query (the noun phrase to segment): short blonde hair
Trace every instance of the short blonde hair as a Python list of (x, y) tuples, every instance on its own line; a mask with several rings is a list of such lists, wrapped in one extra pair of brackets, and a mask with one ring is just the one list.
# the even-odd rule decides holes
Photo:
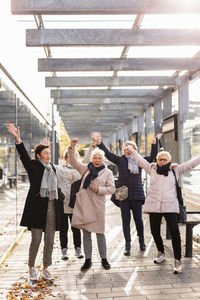
[(105, 152), (102, 150), (97, 148), (93, 150), (91, 154), (91, 161), (93, 157), (95, 154), (100, 154), (101, 155), (103, 160), (105, 160)]
[(162, 151), (158, 153), (156, 157), (157, 161), (158, 160), (160, 156), (164, 155), (168, 157), (169, 161), (171, 161), (171, 154), (167, 151)]
[(134, 149), (134, 150), (138, 151), (138, 149), (137, 144), (133, 141), (127, 141), (123, 144), (126, 146), (131, 145)]
[[(68, 156), (69, 151), (67, 148), (63, 153), (63, 158), (65, 161), (67, 154)], [(75, 154), (78, 160), (80, 157), (80, 156), (77, 150), (75, 150)]]

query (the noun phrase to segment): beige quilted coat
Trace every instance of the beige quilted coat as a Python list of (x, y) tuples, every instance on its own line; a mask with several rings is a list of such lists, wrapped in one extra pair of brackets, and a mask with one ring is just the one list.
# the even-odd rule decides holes
[[(75, 202), (74, 212), (73, 210), (72, 226), (79, 228), (84, 229), (90, 232), (101, 233), (105, 233), (105, 209), (106, 195), (111, 195), (115, 192), (115, 188), (113, 174), (109, 169), (105, 168), (98, 173), (98, 177), (93, 180), (92, 183), (93, 186), (98, 186), (99, 190), (98, 194), (88, 189), (83, 189), (82, 186), (86, 176), (90, 173), (89, 172), (87, 165), (80, 162), (76, 159), (75, 154), (75, 149), (73, 146), (71, 149), (69, 148), (70, 161), (72, 165), (76, 168), (78, 172), (82, 175), (84, 174), (79, 193), (84, 193), (87, 198), (88, 202), (87, 206), (82, 205), (81, 208)], [(96, 215), (95, 220), (91, 221), (85, 220), (84, 224), (78, 225), (76, 218), (81, 215), (81, 211), (85, 211), (89, 216)]]
[[(154, 163), (151, 164), (144, 160), (140, 154), (136, 151), (134, 151), (133, 156), (136, 161), (140, 167), (144, 169), (150, 176), (150, 184), (148, 189), (146, 198), (145, 203), (143, 208), (143, 212), (148, 213), (179, 213), (179, 207), (176, 190), (175, 181), (174, 175), (172, 171), (168, 172), (168, 176), (157, 174), (156, 169), (156, 164)], [(180, 175), (193, 168), (200, 164), (200, 156), (196, 158), (175, 166), (173, 168), (176, 174), (177, 180)]]

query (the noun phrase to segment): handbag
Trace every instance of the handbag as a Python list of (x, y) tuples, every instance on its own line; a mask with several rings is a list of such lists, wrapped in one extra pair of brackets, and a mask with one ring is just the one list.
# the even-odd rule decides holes
[(125, 200), (128, 196), (128, 187), (124, 185), (118, 188), (116, 188), (115, 195), (115, 199), (121, 201)]
[(172, 168), (173, 175), (174, 174), (176, 185), (177, 196), (179, 204), (179, 209), (180, 211), (178, 215), (178, 223), (184, 223), (182, 224), (186, 223), (187, 219), (187, 214), (186, 207), (183, 202), (182, 192), (181, 188), (178, 183), (175, 172)]
[[(127, 199), (128, 197), (128, 187), (129, 186), (123, 185), (123, 186), (116, 188), (115, 193), (115, 199), (121, 201), (123, 201)], [(129, 175), (128, 184), (126, 185), (129, 185), (131, 174), (129, 171)]]
[(76, 181), (71, 184), (70, 197), (70, 201), (68, 205), (70, 208), (74, 208), (76, 200), (76, 194), (79, 192), (81, 184), (83, 177), (87, 171), (88, 169), (83, 173), (83, 174), (81, 178), (80, 179)]

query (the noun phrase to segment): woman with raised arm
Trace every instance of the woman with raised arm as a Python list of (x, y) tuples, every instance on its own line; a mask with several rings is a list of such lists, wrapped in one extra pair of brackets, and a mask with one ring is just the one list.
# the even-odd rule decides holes
[(79, 191), (76, 195), (77, 198), (73, 212), (72, 222), (72, 226), (79, 228), (83, 230), (83, 241), (85, 257), (85, 262), (81, 268), (81, 271), (87, 271), (91, 267), (92, 263), (91, 257), (92, 255), (92, 245), (91, 234), (92, 232), (96, 233), (98, 247), (102, 265), (105, 270), (110, 269), (110, 265), (107, 260), (106, 241), (104, 233), (105, 231), (105, 203), (106, 199), (105, 196), (109, 194), (113, 194), (115, 190), (113, 174), (110, 170), (105, 167), (104, 162), (104, 152), (98, 149), (96, 149), (92, 152), (91, 161), (88, 165), (78, 161), (75, 155), (75, 147), (78, 142), (78, 138), (73, 138), (71, 141), (71, 145), (69, 148), (70, 162), (78, 171), (81, 174), (82, 178), (81, 186)]
[[(131, 244), (130, 224), (131, 218), (131, 211), (132, 211), (135, 224), (139, 241), (140, 250), (144, 252), (146, 248), (144, 240), (144, 229), (142, 217), (142, 206), (145, 201), (145, 197), (142, 183), (141, 172), (142, 169), (139, 167), (135, 160), (131, 158), (131, 154), (128, 145), (133, 149), (138, 149), (136, 143), (132, 141), (127, 141), (123, 146), (124, 155), (119, 156), (109, 151), (106, 147), (101, 140), (101, 134), (98, 132), (93, 132), (91, 135), (92, 139), (97, 143), (98, 147), (104, 151), (107, 159), (117, 165), (119, 174), (118, 179), (117, 187), (126, 186), (128, 187), (128, 197), (123, 201), (118, 201), (118, 204), (121, 210), (121, 214), (123, 230), (125, 241), (125, 247), (124, 256), (130, 256)], [(150, 162), (152, 162), (156, 158), (157, 150), (156, 139), (154, 136), (152, 139), (152, 144), (151, 153), (149, 157), (144, 158)], [(116, 203), (115, 194), (113, 194), (110, 200)], [(160, 139), (162, 135), (160, 133), (157, 137)]]
[(13, 124), (9, 124), (8, 129), (9, 133), (15, 137), (17, 150), (20, 156), (20, 158), (28, 174), (30, 185), (20, 225), (27, 227), (31, 232), (31, 242), (29, 250), (29, 257), (28, 261), (29, 269), (29, 276), (30, 280), (38, 280), (38, 272), (36, 267), (35, 269), (35, 262), (42, 237), (42, 232), (44, 232), (43, 266), (42, 277), (47, 280), (52, 280), (53, 277), (47, 268), (52, 264), (52, 255), (54, 240), (55, 230), (59, 230), (64, 226), (61, 222), (63, 219), (63, 207), (59, 207), (58, 194), (57, 178), (50, 162), (51, 156), (50, 146), (42, 144), (36, 145), (34, 149), (35, 155), (35, 159), (32, 160), (26, 150), (23, 142), (20, 137), (20, 133), (19, 126), (17, 129)]
[(161, 222), (162, 217), (164, 216), (168, 225), (171, 236), (174, 255), (174, 274), (178, 274), (182, 272), (181, 261), (181, 241), (178, 223), (179, 204), (177, 196), (175, 175), (178, 181), (179, 176), (189, 170), (192, 169), (200, 163), (200, 156), (196, 158), (181, 164), (171, 164), (171, 156), (169, 152), (165, 151), (159, 152), (157, 155), (157, 163), (150, 164), (150, 163), (143, 159), (139, 153), (129, 147), (132, 156), (136, 161), (140, 167), (144, 169), (150, 176), (150, 185), (148, 189), (143, 211), (149, 214), (151, 232), (157, 247), (158, 253), (157, 257), (154, 259), (154, 263), (161, 263), (166, 260), (163, 242), (160, 232)]
[[(68, 234), (69, 224), (72, 220), (73, 210), (69, 205), (70, 201), (71, 184), (76, 181), (80, 179), (81, 177), (78, 171), (71, 165), (69, 155), (69, 150), (67, 149), (63, 154), (63, 161), (58, 165), (54, 165), (56, 172), (58, 180), (58, 184), (65, 196), (64, 203), (64, 209), (65, 227), (59, 231), (60, 244), (62, 256), (61, 257), (62, 260), (66, 260), (69, 258), (68, 253)], [(71, 228), (73, 235), (73, 241), (75, 252), (75, 256), (80, 259), (83, 258), (81, 247), (81, 233), (80, 229), (75, 227), (71, 226)], [(90, 145), (90, 146), (82, 162), (85, 163), (89, 163), (92, 150), (94, 150), (96, 144), (94, 143)], [(77, 160), (79, 157), (78, 151), (76, 151)]]

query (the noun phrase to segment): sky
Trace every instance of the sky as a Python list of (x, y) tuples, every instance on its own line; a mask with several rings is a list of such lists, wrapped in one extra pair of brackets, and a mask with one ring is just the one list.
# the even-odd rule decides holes
[[(37, 28), (33, 16), (15, 16), (11, 14), (10, 4), (10, 0), (1, 0), (0, 13), (0, 30), (1, 36), (0, 57), (0, 61), (35, 105), (38, 107), (45, 116), (50, 113), (51, 109), (50, 89), (45, 88), (45, 76), (51, 76), (51, 73), (40, 73), (37, 71), (38, 67), (38, 58), (46, 58), (45, 53), (43, 48), (37, 47), (26, 47), (25, 42), (25, 32), (26, 28)], [(83, 16), (76, 16), (43, 16), (45, 28), (131, 28), (135, 19), (135, 15), (120, 15), (91, 16), (87, 15)], [(141, 28), (200, 28), (200, 19), (199, 15), (174, 15), (158, 16), (146, 15), (143, 20)], [(64, 47), (60, 48), (52, 47), (51, 50), (53, 58), (100, 57), (120, 57), (123, 47)], [(200, 48), (196, 46), (183, 47), (130, 47), (127, 57), (192, 57)], [(167, 71), (163, 72), (119, 72), (117, 76), (144, 75), (171, 75), (175, 71)], [(74, 73), (66, 72), (68, 73), (57, 73), (57, 76), (86, 76), (90, 75), (99, 76), (99, 72), (97, 73), (80, 72)], [(0, 71), (0, 76), (12, 89), (12, 85)], [(113, 74), (112, 72), (102, 72), (101, 75), (109, 76)]]

